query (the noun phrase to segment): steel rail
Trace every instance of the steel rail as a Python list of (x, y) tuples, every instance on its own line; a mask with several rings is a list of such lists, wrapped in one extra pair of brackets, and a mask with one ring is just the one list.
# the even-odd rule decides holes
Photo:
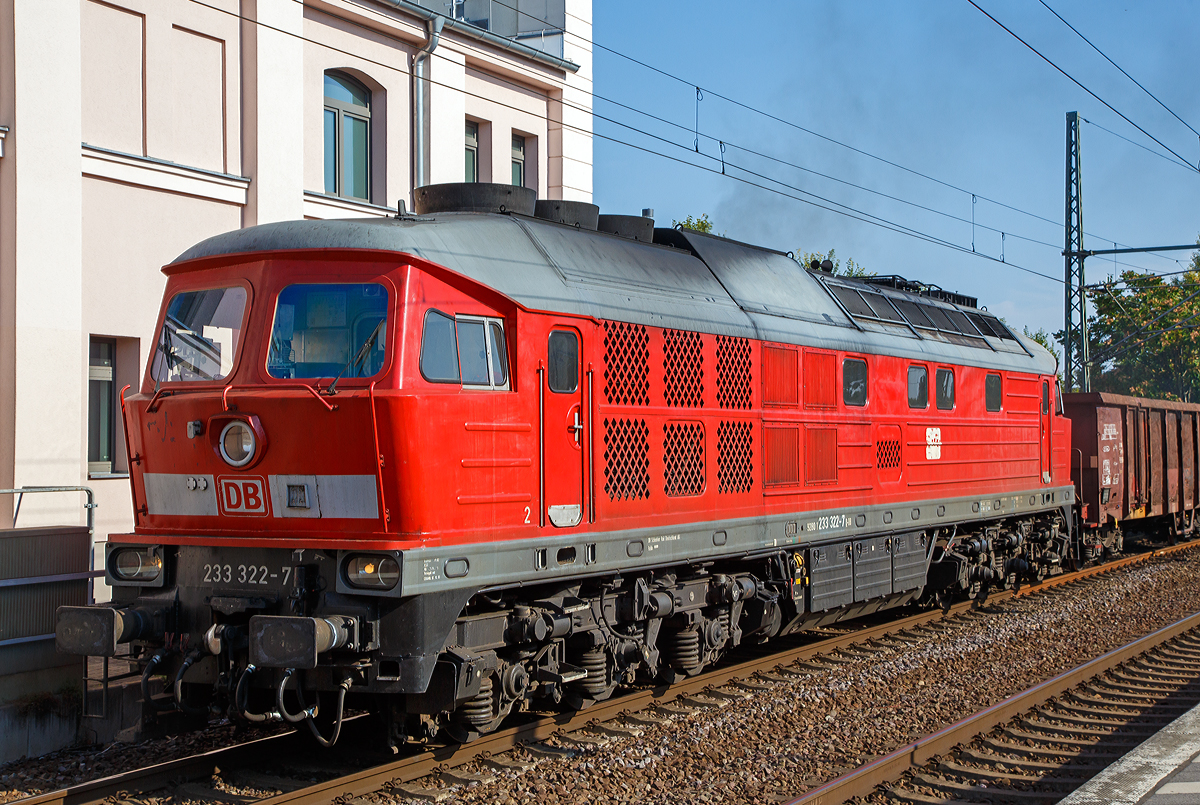
[[(668, 703), (741, 679), (926, 624), (946, 620), (973, 609), (978, 602), (969, 600), (957, 603), (948, 610), (931, 610), (709, 671), (676, 684), (644, 689), (596, 704), (583, 711), (551, 714), (486, 735), (466, 744), (438, 747), (348, 775), (255, 801), (255, 805), (321, 805), (335, 800), (344, 801), (379, 790), (389, 783), (406, 783), (435, 773), (438, 769), (463, 765), (479, 757), (502, 753), (525, 744), (542, 741), (556, 734), (576, 731), (596, 723)], [(122, 792), (147, 791), (163, 787), (171, 778), (208, 778), (219, 768), (248, 761), (264, 753), (268, 757), (285, 756), (287, 741), (297, 739), (297, 733), (290, 732), (155, 765), (14, 801), (11, 805), (96, 805)], [(1200, 547), (1200, 542), (1188, 542), (1056, 576), (1015, 591), (1003, 591), (989, 596), (988, 604), (1043, 592), (1168, 555)]]
[(869, 795), (879, 786), (899, 779), (905, 772), (919, 767), (936, 757), (946, 754), (956, 746), (969, 741), (1058, 696), (1184, 633), (1200, 627), (1200, 613), (1196, 613), (1135, 641), (1004, 700), (878, 759), (791, 801), (786, 805), (831, 805), (843, 803), (850, 799)]
[(286, 752), (289, 743), (299, 743), (299, 732), (288, 732), (161, 763), (86, 782), (75, 786), (13, 801), (22, 805), (93, 805), (114, 798), (123, 793), (153, 790), (161, 787), (171, 778), (201, 778), (211, 776), (222, 766), (245, 759), (249, 760), (265, 750), (268, 754)]

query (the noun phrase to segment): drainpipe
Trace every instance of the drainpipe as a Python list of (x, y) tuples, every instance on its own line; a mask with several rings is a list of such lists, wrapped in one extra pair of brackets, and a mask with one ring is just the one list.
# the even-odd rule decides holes
[(413, 115), (414, 125), (414, 158), (415, 178), (414, 189), (429, 184), (428, 169), (428, 112), (429, 58), (438, 46), (445, 18), (437, 14), (427, 21), (427, 42), (425, 47), (414, 55), (412, 65), (414, 109)]

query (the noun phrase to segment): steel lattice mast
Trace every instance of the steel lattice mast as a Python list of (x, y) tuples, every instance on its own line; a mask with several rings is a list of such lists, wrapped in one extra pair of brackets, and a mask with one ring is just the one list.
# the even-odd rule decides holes
[(1068, 391), (1077, 388), (1083, 391), (1090, 391), (1090, 368), (1087, 329), (1083, 239), (1079, 121), (1078, 113), (1073, 111), (1066, 114), (1066, 182), (1064, 258), (1065, 262), (1064, 359), (1064, 381)]

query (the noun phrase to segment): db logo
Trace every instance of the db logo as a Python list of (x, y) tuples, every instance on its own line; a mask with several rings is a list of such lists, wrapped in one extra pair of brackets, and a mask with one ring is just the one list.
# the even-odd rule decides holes
[(266, 493), (266, 480), (260, 476), (217, 477), (217, 493), (222, 514), (240, 516), (266, 516), (268, 512), (268, 499)]

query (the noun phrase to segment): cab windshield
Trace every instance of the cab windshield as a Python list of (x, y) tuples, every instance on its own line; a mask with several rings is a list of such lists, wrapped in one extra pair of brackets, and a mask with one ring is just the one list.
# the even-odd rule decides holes
[(386, 364), (388, 293), (383, 285), (375, 283), (343, 283), (339, 284), (299, 284), (287, 286), (279, 294), (272, 331), (267, 364), (268, 373), (274, 378), (303, 379), (371, 377), (379, 373)]
[(152, 378), (157, 382), (210, 381), (223, 379), (231, 372), (239, 341), (247, 300), (246, 290), (242, 286), (176, 293), (171, 299), (159, 335), (152, 365)]

